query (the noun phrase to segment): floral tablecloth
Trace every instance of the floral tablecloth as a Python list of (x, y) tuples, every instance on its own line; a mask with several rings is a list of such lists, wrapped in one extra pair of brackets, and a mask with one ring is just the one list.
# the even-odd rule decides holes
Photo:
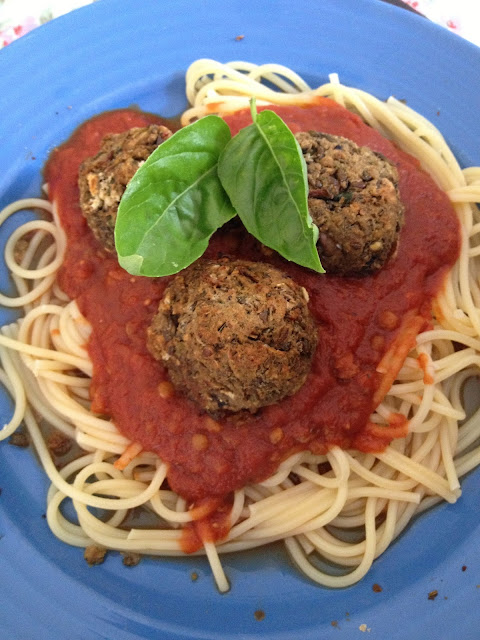
[(96, 0), (0, 0), (0, 49), (13, 41), (37, 27), (53, 19), (80, 7), (91, 3)]
[[(0, 49), (14, 40), (42, 24), (70, 11), (97, 0), (0, 0)], [(480, 46), (480, 2), (476, 0), (402, 0), (407, 4), (433, 21), (456, 33)]]

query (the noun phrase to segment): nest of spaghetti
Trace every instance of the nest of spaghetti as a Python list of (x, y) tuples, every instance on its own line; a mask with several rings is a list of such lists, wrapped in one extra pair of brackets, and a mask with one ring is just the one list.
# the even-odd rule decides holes
[[(106, 548), (123, 552), (134, 565), (139, 555), (207, 554), (220, 591), (230, 587), (218, 556), (282, 540), (301, 571), (322, 586), (341, 587), (356, 583), (416, 515), (442, 499), (454, 503), (460, 496), (459, 479), (478, 462), (479, 419), (465, 417), (461, 389), (478, 374), (479, 353), (478, 234), (478, 169), (460, 170), (439, 133), (431, 127), (426, 135), (415, 135), (417, 116), (395, 100), (386, 103), (332, 81), (312, 92), (289, 70), (283, 72), (297, 93), (279, 94), (258, 82), (257, 101), (297, 103), (301, 112), (328, 111), (333, 121), (344, 107), (325, 106), (335, 98), (363, 116), (344, 114), (344, 133), (306, 126), (296, 132), (307, 166), (310, 213), (319, 231), (318, 252), (328, 271), (326, 276), (289, 264), (249, 237), (235, 220), (217, 234), (204, 258), (179, 275), (152, 282), (124, 273), (117, 265), (112, 237), (117, 201), (131, 176), (132, 162), (126, 147), (140, 145), (133, 153), (137, 168), (170, 133), (138, 112), (121, 113), (121, 134), (105, 130), (107, 120), (98, 119), (98, 138), (109, 135), (102, 149), (94, 148), (77, 132), (76, 149), (84, 147), (85, 154), (59, 175), (52, 170), (63, 150), (55, 151), (47, 174), (53, 206), (45, 200), (18, 203), (4, 212), (2, 219), (25, 206), (45, 209), (53, 221), (41, 220), (14, 233), (7, 246), (8, 263), (18, 285), (19, 297), (0, 302), (25, 308), (23, 320), (2, 329), (2, 380), (16, 400), (17, 410), (1, 436), (7, 439), (23, 421), (52, 484), (48, 494), (47, 521), (54, 534), (66, 543), (86, 548), (90, 563), (102, 562)], [(239, 78), (230, 102), (223, 83), (232, 68), (201, 60), (189, 72), (188, 89), (196, 118), (212, 111), (211, 102), (234, 112), (248, 90)], [(437, 185), (427, 219), (449, 200), (456, 205), (445, 248), (435, 241), (434, 226), (444, 235), (446, 227), (433, 221), (427, 232), (411, 222), (412, 194), (420, 192), (420, 177), (405, 191), (405, 175), (424, 176), (413, 156), (429, 169)], [(444, 265), (435, 276), (425, 268), (426, 298), (416, 299), (411, 285), (431, 256)], [(45, 421), (77, 444), (70, 450), (49, 447)], [(77, 202), (69, 204), (60, 182), (77, 181), (80, 162), (82, 217)], [(457, 264), (451, 268), (459, 249), (458, 218), (467, 231)], [(395, 147), (372, 136), (375, 127), (395, 140)], [(332, 405), (321, 404), (322, 389), (333, 389)], [(113, 352), (105, 348), (104, 338), (119, 334)], [(76, 514), (69, 522), (62, 506), (69, 499)], [(95, 277), (102, 283), (95, 299), (88, 298)], [(393, 303), (395, 291), (409, 302), (406, 309)], [(414, 246), (417, 262), (405, 260)], [(373, 318), (366, 334), (358, 329)], [(54, 238), (49, 248), (44, 247), (46, 235)], [(147, 390), (136, 391), (139, 377)], [(65, 225), (70, 205), (75, 211)]]

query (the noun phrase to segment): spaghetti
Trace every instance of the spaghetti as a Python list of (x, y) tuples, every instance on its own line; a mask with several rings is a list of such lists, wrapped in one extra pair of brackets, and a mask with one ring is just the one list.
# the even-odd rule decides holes
[[(322, 586), (345, 587), (363, 578), (372, 563), (407, 526), (412, 517), (441, 500), (454, 503), (460, 495), (459, 478), (480, 464), (480, 422), (478, 413), (466, 419), (463, 403), (463, 386), (477, 376), (480, 363), (480, 215), (474, 203), (480, 201), (480, 167), (461, 170), (441, 135), (429, 122), (392, 97), (385, 103), (362, 91), (342, 86), (334, 75), (329, 83), (312, 91), (294, 72), (277, 65), (258, 66), (241, 62), (224, 65), (208, 60), (198, 60), (186, 71), (187, 95), (192, 106), (182, 117), (182, 124), (209, 113), (228, 114), (248, 105), (249, 97), (256, 96), (258, 104), (310, 105), (319, 96), (329, 97), (349, 109), (420, 162), (454, 203), (462, 228), (461, 254), (436, 301), (432, 328), (415, 337), (419, 328), (407, 322), (406, 331), (412, 342), (401, 341), (378, 366), (387, 372), (378, 392), (379, 405), (367, 425), (372, 433), (399, 415), (398, 423), (389, 423), (393, 438), (404, 434), (408, 420), (408, 436), (394, 440), (382, 453), (365, 453), (333, 447), (323, 456), (300, 451), (281, 463), (271, 478), (235, 491), (225, 538), (215, 543), (206, 541), (201, 552), (206, 554), (220, 591), (230, 588), (219, 558), (220, 553), (245, 551), (281, 539), (301, 571)], [(163, 487), (168, 465), (121, 434), (110, 420), (91, 413), (89, 391), (92, 368), (86, 349), (91, 327), (57, 285), (55, 277), (67, 244), (54, 205), (45, 200), (33, 199), (13, 203), (1, 213), (0, 223), (22, 208), (43, 209), (53, 221), (38, 220), (18, 228), (7, 243), (5, 258), (18, 291), (17, 298), (0, 297), (0, 304), (23, 309), (24, 318), (2, 329), (0, 340), (2, 368), (1, 379), (16, 402), (13, 417), (0, 433), (1, 440), (7, 438), (24, 421), (51, 485), (47, 498), (47, 521), (54, 534), (65, 543), (81, 547), (95, 544), (106, 548), (160, 556), (181, 554), (184, 529), (216, 507), (208, 503), (192, 510), (182, 497)], [(38, 417), (77, 442), (83, 452), (59, 471), (52, 460)], [(149, 528), (122, 527), (129, 510), (142, 505), (156, 524)], [(79, 522), (67, 521), (60, 507), (65, 499), (72, 500)], [(320, 566), (322, 561), (343, 567), (343, 572)], [(394, 369), (397, 373), (395, 381), (386, 375)]]

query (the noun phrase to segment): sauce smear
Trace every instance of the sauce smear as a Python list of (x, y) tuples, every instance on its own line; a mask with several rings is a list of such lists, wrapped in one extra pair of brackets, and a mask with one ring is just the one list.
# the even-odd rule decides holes
[[(238, 415), (217, 421), (199, 412), (194, 404), (177, 393), (164, 393), (168, 373), (146, 350), (146, 331), (170, 278), (152, 279), (131, 276), (118, 266), (115, 256), (107, 255), (98, 245), (86, 225), (78, 203), (77, 175), (80, 162), (96, 153), (104, 135), (161, 120), (131, 109), (101, 114), (78, 129), (71, 139), (53, 152), (46, 168), (50, 197), (57, 202), (60, 217), (68, 236), (68, 248), (59, 284), (71, 298), (76, 298), (80, 309), (94, 329), (87, 348), (94, 365), (92, 388), (92, 410), (111, 416), (121, 433), (157, 454), (169, 465), (168, 481), (172, 489), (191, 501), (224, 496), (252, 481), (265, 480), (291, 453), (307, 449), (322, 454), (334, 445), (366, 451), (380, 451), (395, 437), (405, 436), (407, 424), (394, 414), (389, 428), (369, 424), (370, 415), (398, 361), (417, 333), (430, 325), (432, 301), (459, 252), (459, 225), (449, 200), (413, 158), (405, 154), (354, 115), (324, 97), (313, 107), (272, 107), (294, 131), (313, 130), (344, 136), (385, 155), (397, 165), (400, 177), (399, 190), (405, 206), (405, 224), (401, 234), (397, 256), (375, 275), (361, 278), (345, 278), (314, 273), (265, 252), (257, 241), (238, 226), (229, 225), (214, 235), (205, 257), (227, 256), (269, 262), (288, 273), (309, 292), (311, 310), (318, 324), (319, 340), (310, 375), (298, 393), (253, 415)], [(250, 123), (248, 111), (225, 118), (233, 132)], [(196, 548), (192, 536), (186, 546)], [(390, 346), (398, 357), (390, 358)], [(376, 371), (381, 362), (386, 371)]]

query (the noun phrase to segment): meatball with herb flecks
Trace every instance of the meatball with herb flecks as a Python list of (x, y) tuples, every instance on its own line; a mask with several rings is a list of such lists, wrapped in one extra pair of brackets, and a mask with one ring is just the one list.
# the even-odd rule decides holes
[(147, 345), (153, 356), (165, 365), (174, 387), (195, 402), (200, 408), (213, 415), (246, 410), (253, 412), (293, 394), (303, 385), (309, 372), (317, 343), (317, 329), (308, 307), (308, 296), (306, 290), (281, 271), (265, 263), (223, 259), (218, 261), (200, 260), (176, 276), (166, 289), (157, 314), (148, 330)]
[(322, 264), (327, 272), (347, 275), (362, 274), (379, 270), (395, 252), (404, 218), (404, 208), (398, 193), (398, 173), (396, 167), (383, 156), (346, 138), (312, 131), (295, 134), (306, 160), (309, 191), (308, 202), (310, 214), (319, 231), (317, 247)]
[(100, 244), (109, 252), (115, 252), (114, 231), (118, 206), (128, 183), (141, 165), (161, 143), (172, 135), (170, 130), (164, 126), (154, 124), (147, 127), (135, 127), (123, 133), (107, 135), (103, 140), (100, 150), (94, 157), (86, 159), (80, 166), (79, 175), (80, 206), (89, 226)]

